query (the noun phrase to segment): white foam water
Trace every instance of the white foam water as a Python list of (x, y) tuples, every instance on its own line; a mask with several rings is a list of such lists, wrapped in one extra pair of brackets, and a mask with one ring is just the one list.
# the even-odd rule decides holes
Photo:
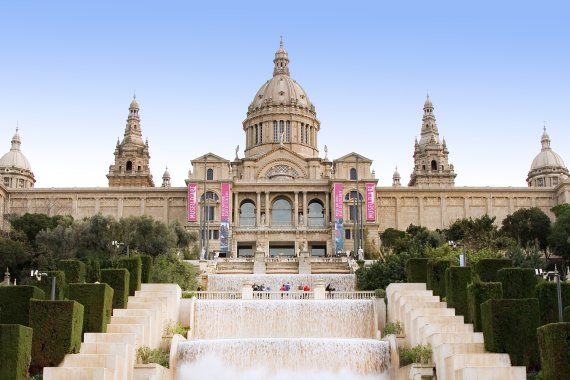
[(291, 337), (352, 338), (374, 338), (374, 313), (372, 300), (241, 300), (196, 300), (195, 309), (195, 322), (193, 332), (193, 339), (254, 338), (258, 337), (277, 338)]
[(250, 281), (259, 285), (269, 286), (272, 291), (278, 291), (282, 284), (289, 282), (292, 290), (296, 290), (301, 286), (308, 285), (313, 289), (313, 282), (318, 279), (322, 279), (326, 284), (330, 284), (338, 291), (355, 291), (355, 274), (271, 274), (267, 275), (243, 274), (234, 274), (230, 275), (224, 274), (210, 274), (208, 277), (208, 291), (226, 291), (230, 292), (241, 291), (242, 286), (245, 281)]
[[(233, 377), (224, 378), (265, 379), (305, 379), (309, 378), (322, 379), (371, 379), (388, 378), (389, 347), (387, 342), (370, 339), (279, 338), (257, 338), (251, 339), (192, 340), (180, 343), (178, 349), (178, 362), (181, 363), (177, 371), (179, 380), (190, 378), (198, 378), (197, 373), (207, 374), (209, 380), (213, 379), (212, 374), (217, 373), (221, 379), (231, 373)], [(215, 366), (208, 364), (213, 361), (218, 362)]]

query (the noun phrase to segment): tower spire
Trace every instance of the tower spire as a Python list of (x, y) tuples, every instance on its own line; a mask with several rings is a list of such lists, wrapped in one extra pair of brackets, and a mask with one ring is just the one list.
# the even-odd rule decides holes
[(284, 49), (282, 36), (280, 36), (280, 48), (276, 51), (274, 60), (273, 61), (275, 65), (274, 68), (273, 76), (279, 75), (283, 75), (290, 76), (288, 65), (289, 61), (287, 51)]

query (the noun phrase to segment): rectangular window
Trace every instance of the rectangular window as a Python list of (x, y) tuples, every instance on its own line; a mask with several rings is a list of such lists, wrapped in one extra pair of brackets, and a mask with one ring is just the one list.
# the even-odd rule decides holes
[(280, 135), (284, 133), (284, 121), (282, 120), (280, 120), (279, 125), (279, 133)]
[(349, 229), (345, 229), (345, 238), (346, 240), (350, 240), (351, 238), (351, 230)]
[(4, 177), (4, 185), (5, 187), (9, 187), (10, 185), (10, 178), (8, 177)]
[(358, 208), (357, 205), (349, 205), (349, 220), (352, 222), (357, 221), (359, 216)]
[(260, 144), (263, 143), (263, 126), (261, 122), (259, 125), (259, 142)]
[(301, 143), (304, 143), (305, 139), (304, 138), (304, 132), (305, 126), (304, 128), (304, 123), (301, 123), (300, 135), (301, 139)]
[(255, 125), (255, 144), (258, 144), (259, 142), (259, 134), (258, 125)]
[(288, 143), (289, 142), (291, 141), (290, 137), (291, 137), (290, 125), (290, 121), (287, 121), (286, 124), (286, 132), (285, 139)]
[(214, 218), (215, 212), (215, 206), (206, 206), (206, 210), (205, 215), (208, 221), (213, 221), (216, 219)]
[(310, 133), (309, 135), (310, 130), (310, 126), (308, 124), (305, 128), (305, 142), (306, 144), (310, 144), (310, 139), (309, 141)]

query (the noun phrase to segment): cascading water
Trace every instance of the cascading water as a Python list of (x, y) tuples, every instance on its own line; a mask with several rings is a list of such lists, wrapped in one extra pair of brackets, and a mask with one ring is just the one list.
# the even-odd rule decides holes
[(387, 342), (374, 339), (374, 313), (372, 300), (195, 300), (194, 325), (191, 340), (178, 344), (177, 380), (196, 379), (207, 376), (209, 380), (226, 379), (270, 380), (315, 379), (350, 380), (388, 379), (389, 349)]
[(313, 282), (319, 279), (323, 280), (325, 284), (329, 284), (338, 291), (354, 291), (355, 287), (355, 274), (349, 274), (282, 274), (258, 275), (252, 274), (234, 275), (210, 274), (208, 277), (208, 291), (241, 291), (244, 282), (249, 281), (259, 285), (269, 286), (274, 291), (278, 291), (280, 286), (288, 282), (291, 286), (292, 290), (296, 290), (301, 286), (308, 285), (312, 288)]
[(195, 339), (250, 338), (283, 338), (306, 337), (333, 338), (372, 338), (374, 334), (374, 323), (373, 305), (371, 300), (254, 300), (250, 301), (220, 300), (197, 300), (195, 307), (195, 322), (193, 335)]

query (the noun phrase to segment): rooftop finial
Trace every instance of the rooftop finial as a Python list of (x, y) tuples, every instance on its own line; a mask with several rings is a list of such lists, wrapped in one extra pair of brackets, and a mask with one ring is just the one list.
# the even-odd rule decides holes
[(281, 34), (280, 37), (280, 47), (283, 48), (283, 39)]

